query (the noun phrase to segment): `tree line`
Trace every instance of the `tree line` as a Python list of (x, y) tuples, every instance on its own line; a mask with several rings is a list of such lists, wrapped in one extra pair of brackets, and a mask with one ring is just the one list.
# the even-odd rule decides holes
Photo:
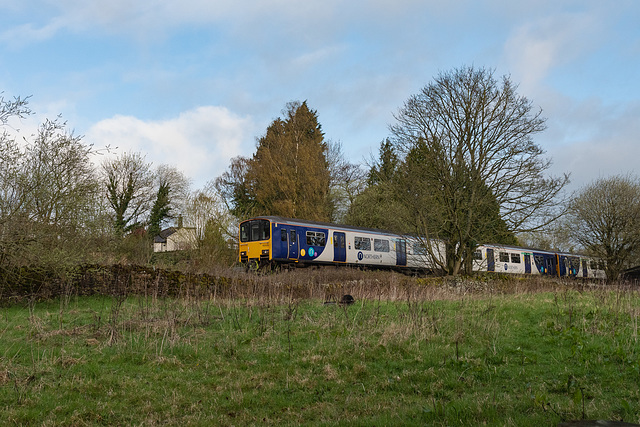
[[(546, 119), (532, 101), (517, 93), (517, 87), (508, 76), (496, 77), (492, 69), (465, 67), (441, 73), (398, 109), (377, 154), (362, 166), (346, 160), (340, 143), (326, 139), (316, 112), (305, 102), (291, 101), (258, 139), (253, 156), (233, 158), (227, 170), (200, 190), (191, 191), (189, 180), (177, 169), (163, 164), (154, 168), (138, 153), (124, 153), (93, 165), (107, 147), (98, 150), (66, 130), (66, 124), (59, 119), (44, 122), (36, 135), (21, 146), (6, 127), (9, 119), (29, 116), (28, 98), (0, 99), (0, 124), (4, 130), (0, 138), (0, 268), (36, 262), (79, 262), (94, 258), (149, 258), (149, 241), (180, 214), (197, 231), (199, 255), (215, 261), (230, 262), (234, 257), (227, 240), (235, 238), (237, 222), (256, 215), (273, 215), (378, 228), (422, 237), (425, 250), (449, 274), (471, 273), (471, 257), (479, 243), (534, 245), (546, 249), (579, 250), (606, 260), (608, 278), (616, 280), (621, 270), (636, 260), (640, 246), (640, 185), (634, 176), (620, 176), (599, 179), (575, 194), (565, 192), (570, 176), (549, 176), (551, 161), (533, 139), (545, 129)], [(434, 239), (446, 242), (446, 262), (432, 244)]]

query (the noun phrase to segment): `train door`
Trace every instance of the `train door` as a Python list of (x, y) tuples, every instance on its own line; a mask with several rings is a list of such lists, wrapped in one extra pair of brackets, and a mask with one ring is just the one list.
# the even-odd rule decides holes
[(525, 273), (526, 274), (531, 274), (531, 255), (529, 254), (524, 254)]
[(555, 275), (556, 273), (554, 258), (553, 256), (546, 256), (544, 257), (545, 261), (545, 266), (546, 274), (551, 275)]
[(288, 238), (288, 229), (284, 228), (280, 228), (280, 234), (278, 235), (274, 228), (273, 237), (273, 258), (287, 259), (289, 251)]
[(487, 271), (491, 272), (495, 271), (495, 261), (494, 250), (492, 249), (486, 249), (487, 267)]
[(566, 256), (561, 256), (557, 255), (559, 276), (567, 276), (569, 275), (567, 267), (568, 261)]
[(295, 229), (291, 229), (290, 231), (289, 229), (289, 259), (298, 259), (298, 243), (297, 234)]
[(341, 232), (334, 232), (333, 235), (334, 253), (334, 257), (333, 262), (346, 262), (346, 238), (345, 233)]
[(396, 243), (396, 265), (399, 266), (406, 266), (407, 264), (406, 247), (406, 241), (404, 240), (397, 240)]

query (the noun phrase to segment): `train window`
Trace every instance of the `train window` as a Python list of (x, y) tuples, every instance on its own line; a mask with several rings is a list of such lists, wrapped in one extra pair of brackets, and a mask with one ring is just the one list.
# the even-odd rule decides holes
[(306, 239), (307, 245), (312, 246), (320, 246), (324, 247), (326, 242), (325, 235), (325, 233), (321, 232), (307, 231), (306, 234)]
[(587, 269), (587, 260), (584, 260), (583, 258), (582, 263), (582, 269), (585, 270)]
[(592, 260), (590, 260), (589, 263), (589, 267), (591, 270), (595, 270), (597, 269), (597, 265), (596, 261)]
[(390, 250), (389, 240), (378, 239), (374, 239), (374, 251), (379, 252), (389, 252)]
[(509, 254), (506, 252), (500, 252), (499, 255), (499, 261), (502, 262), (509, 262)]
[(249, 232), (250, 228), (250, 222), (245, 222), (240, 225), (240, 241), (243, 242), (248, 242), (250, 236)]
[(354, 248), (357, 250), (363, 250), (370, 251), (371, 249), (371, 241), (369, 238), (365, 237), (361, 237), (355, 236), (354, 239)]
[(514, 263), (521, 263), (521, 258), (520, 254), (516, 253), (511, 253), (511, 262)]
[(287, 230), (285, 229), (281, 229), (281, 241), (286, 242), (287, 240)]
[(424, 245), (423, 245), (420, 243), (414, 243), (413, 246), (413, 253), (416, 255), (423, 256), (427, 256), (428, 254), (428, 252)]
[(266, 220), (262, 220), (261, 223), (261, 240), (268, 240), (270, 237), (270, 222)]
[(256, 241), (260, 240), (260, 223), (257, 221), (253, 221), (251, 224), (251, 241)]
[(240, 226), (240, 238), (241, 242), (257, 241), (264, 240), (268, 240), (270, 237), (270, 222), (267, 220), (253, 220), (244, 222)]
[(605, 270), (605, 264), (603, 260), (599, 260), (598, 263), (598, 270)]
[(479, 249), (474, 251), (473, 258), (475, 260), (481, 260), (483, 259), (483, 255), (481, 250)]

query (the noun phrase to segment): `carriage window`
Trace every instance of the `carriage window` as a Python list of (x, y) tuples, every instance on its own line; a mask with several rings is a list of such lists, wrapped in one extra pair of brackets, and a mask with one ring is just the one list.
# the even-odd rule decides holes
[(413, 244), (413, 253), (414, 255), (423, 256), (428, 256), (428, 251), (426, 247), (421, 243), (417, 242)]
[(294, 230), (290, 230), (290, 242), (291, 244), (295, 244), (297, 240), (296, 237), (296, 231)]
[(514, 263), (521, 263), (521, 259), (520, 254), (514, 253), (512, 253), (511, 256), (511, 262)]
[(388, 240), (378, 239), (374, 239), (374, 251), (379, 252), (389, 252), (390, 250), (389, 242)]
[(281, 229), (281, 241), (286, 242), (287, 240), (287, 230), (285, 229)]
[(325, 233), (321, 232), (307, 231), (306, 234), (306, 239), (307, 245), (312, 246), (322, 246), (324, 247), (326, 242), (325, 239)]
[(481, 260), (483, 259), (483, 255), (481, 250), (479, 249), (475, 251), (474, 250), (473, 259), (476, 260)]
[(596, 261), (592, 260), (590, 260), (589, 263), (589, 267), (592, 271), (593, 270), (597, 269), (597, 265)]
[(509, 262), (509, 254), (506, 252), (500, 252), (499, 254), (499, 258), (500, 262)]
[(370, 251), (371, 249), (371, 241), (369, 238), (365, 237), (360, 237), (356, 236), (355, 238), (354, 236), (354, 248), (357, 250), (363, 250)]

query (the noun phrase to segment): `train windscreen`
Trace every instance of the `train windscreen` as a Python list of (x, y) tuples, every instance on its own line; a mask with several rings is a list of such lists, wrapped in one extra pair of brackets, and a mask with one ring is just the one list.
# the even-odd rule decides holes
[(267, 220), (263, 220), (260, 219), (256, 220), (252, 220), (241, 223), (240, 228), (240, 242), (246, 242), (269, 240), (270, 236), (270, 222)]

